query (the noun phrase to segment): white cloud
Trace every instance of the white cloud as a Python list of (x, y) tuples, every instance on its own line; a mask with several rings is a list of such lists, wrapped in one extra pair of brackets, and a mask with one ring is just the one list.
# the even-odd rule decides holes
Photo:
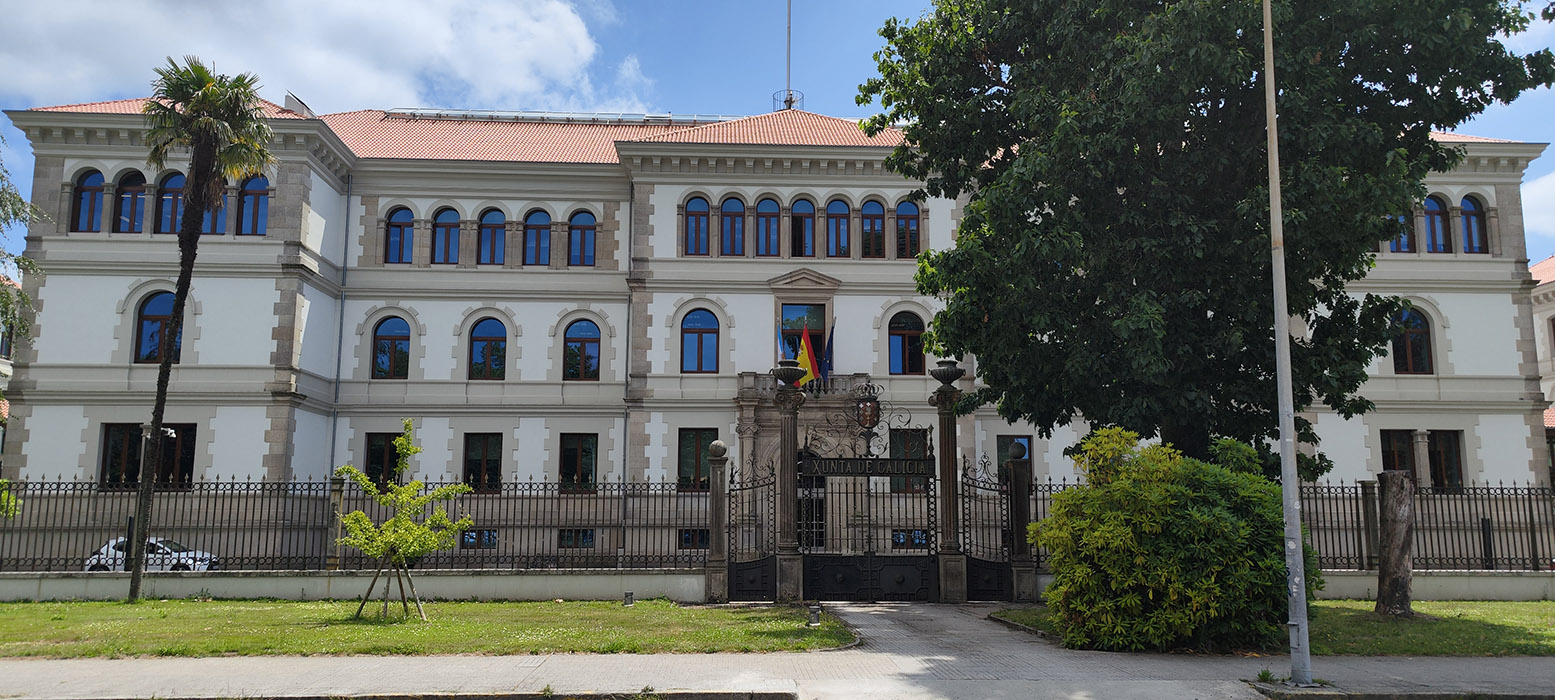
[(1555, 238), (1555, 171), (1524, 183), (1521, 189), (1525, 231), (1527, 236), (1531, 238), (1536, 236), (1550, 238)]
[(131, 12), (120, 2), (33, 2), (10, 7), (0, 37), (0, 98), (10, 106), (37, 106), (145, 95), (154, 66), (163, 65), (166, 56), (199, 55), (224, 73), (253, 72), (261, 76), (264, 97), (279, 102), (287, 91), (295, 92), (318, 112), (410, 106), (442, 106), (487, 109), (604, 109), (643, 102), (637, 90), (649, 84), (644, 79), (626, 83), (607, 73), (597, 91), (588, 73), (598, 48), (579, 10), (600, 22), (616, 21), (614, 8), (605, 0), (523, 0), (499, 3), (476, 0), (273, 0), (264, 4), (171, 2), (135, 6)]

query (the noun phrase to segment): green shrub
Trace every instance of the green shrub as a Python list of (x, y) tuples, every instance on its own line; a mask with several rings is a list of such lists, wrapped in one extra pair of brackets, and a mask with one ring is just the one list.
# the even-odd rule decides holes
[[(1217, 455), (1231, 458), (1242, 472), (1188, 458), (1166, 445), (1139, 446), (1138, 435), (1115, 427), (1096, 431), (1079, 445), (1075, 458), (1086, 484), (1054, 495), (1050, 517), (1031, 525), (1030, 541), (1049, 550), (1054, 581), (1047, 591), (1047, 602), (1066, 646), (1112, 650), (1261, 648), (1279, 645), (1286, 635), (1286, 599), (1282, 507), (1279, 487), (1252, 471), (1247, 451), (1219, 445)], [(1322, 584), (1310, 549), (1306, 561), (1309, 594)]]

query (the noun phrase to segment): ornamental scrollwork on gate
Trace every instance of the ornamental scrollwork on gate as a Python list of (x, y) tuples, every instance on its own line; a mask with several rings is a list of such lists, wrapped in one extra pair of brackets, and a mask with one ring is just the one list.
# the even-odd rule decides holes
[[(842, 409), (826, 413), (823, 424), (807, 426), (801, 440), (801, 448), (816, 456), (850, 458), (892, 457), (890, 436), (893, 431), (911, 430), (926, 438), (931, 434), (927, 427), (914, 424), (911, 411), (879, 398), (883, 388), (873, 383), (856, 384), (849, 393)], [(934, 455), (933, 439), (924, 439), (922, 445), (906, 445), (910, 457), (932, 459)]]

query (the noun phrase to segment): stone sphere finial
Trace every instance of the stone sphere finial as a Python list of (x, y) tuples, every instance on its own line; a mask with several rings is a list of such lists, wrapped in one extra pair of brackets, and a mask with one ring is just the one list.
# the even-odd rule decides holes
[(1009, 453), (1009, 458), (1012, 460), (1021, 460), (1026, 458), (1027, 454), (1027, 449), (1025, 445), (1019, 442), (1015, 442), (1010, 446)]
[(709, 456), (716, 458), (723, 458), (728, 452), (726, 444), (721, 440), (714, 440), (709, 446)]

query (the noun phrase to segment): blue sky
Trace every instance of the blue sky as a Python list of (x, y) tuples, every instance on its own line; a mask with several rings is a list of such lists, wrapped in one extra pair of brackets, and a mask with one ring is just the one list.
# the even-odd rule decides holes
[[(784, 1), (778, 0), (715, 1), (711, 0), (530, 0), (497, 4), (469, 0), (339, 0), (325, 4), (302, 0), (272, 0), (257, 14), (249, 4), (169, 2), (123, 12), (119, 3), (94, 0), (87, 2), (24, 3), (9, 9), (0, 37), (0, 108), (7, 109), (145, 96), (154, 68), (168, 55), (196, 54), (214, 62), (221, 72), (252, 71), (262, 77), (264, 96), (277, 102), (293, 91), (319, 112), (416, 106), (451, 106), (469, 108), (744, 114), (770, 112), (773, 92), (784, 88)], [(843, 117), (863, 116), (869, 110), (854, 103), (857, 85), (874, 73), (873, 53), (882, 43), (876, 32), (888, 16), (916, 18), (930, 5), (923, 0), (794, 0), (793, 87), (805, 93), (807, 110)], [(1510, 106), (1496, 106), (1460, 129), (1462, 133), (1535, 142), (1555, 141), (1555, 93), (1541, 88)], [(1555, 253), (1555, 148), (1531, 165), (1523, 190), (1530, 258), (1536, 261)], [(31, 183), (31, 155), (25, 137), (0, 117), (4, 164), (25, 194)], [(1555, 44), (1555, 26), (1542, 22), (1510, 43), (1523, 52)], [(7, 231), (6, 249), (20, 250), (21, 231)]]

